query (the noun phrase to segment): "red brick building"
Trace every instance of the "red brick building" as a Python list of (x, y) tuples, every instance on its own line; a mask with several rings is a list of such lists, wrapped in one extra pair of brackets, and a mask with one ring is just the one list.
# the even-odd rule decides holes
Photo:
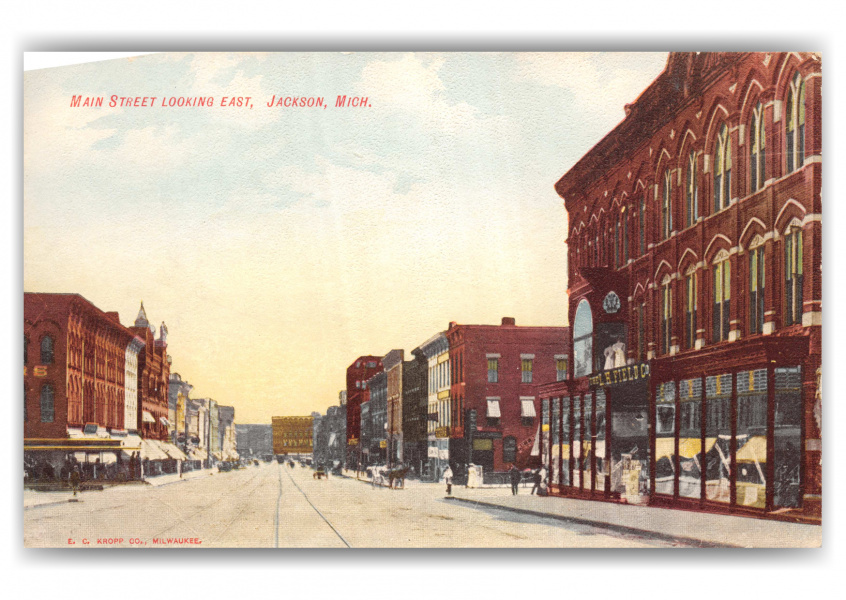
[(169, 411), (168, 396), (171, 358), (167, 355), (167, 327), (163, 321), (161, 325), (158, 339), (155, 338), (155, 331), (150, 325), (142, 302), (134, 326), (129, 329), (146, 343), (138, 356), (138, 417), (137, 428), (142, 438), (164, 441), (170, 440), (168, 419)]
[(568, 329), (563, 327), (517, 327), (514, 319), (505, 317), (500, 325), (461, 325), (451, 321), (446, 335), (449, 343), (449, 358), (451, 367), (449, 463), (460, 472), (467, 463), (482, 465), (485, 471), (504, 471), (514, 462), (520, 469), (528, 466), (539, 427), (539, 406), (538, 389), (540, 384), (552, 382), (566, 374)]
[(359, 356), (348, 368), (346, 377), (347, 385), (346, 390), (347, 396), (347, 465), (357, 465), (360, 457), (361, 421), (361, 404), (367, 400), (367, 380), (375, 374), (382, 371), (382, 356)]
[(103, 312), (79, 294), (24, 293), (24, 440), (25, 458), (29, 464), (43, 464), (60, 465), (69, 453), (120, 452), (122, 437), (132, 425), (125, 422), (126, 367), (127, 349), (131, 345), (137, 349), (139, 342), (132, 331), (121, 325), (117, 312)]
[(821, 61), (813, 53), (671, 53), (665, 71), (625, 110), (626, 118), (555, 184), (568, 212), (568, 289), (572, 331), (572, 380), (543, 387), (544, 452), (553, 493), (750, 515), (806, 518), (821, 513), (821, 451), (818, 382), (821, 365)]

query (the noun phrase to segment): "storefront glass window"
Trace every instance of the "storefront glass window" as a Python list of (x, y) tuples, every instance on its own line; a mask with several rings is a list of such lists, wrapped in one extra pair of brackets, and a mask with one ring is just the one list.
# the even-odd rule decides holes
[(604, 491), (606, 485), (608, 461), (606, 459), (606, 398), (605, 391), (601, 388), (596, 390), (595, 399), (595, 407), (596, 439), (594, 453), (595, 453), (596, 473), (595, 490)]
[(801, 419), (802, 415), (801, 368), (797, 367), (775, 368), (775, 428), (773, 437), (774, 445), (774, 505), (778, 507), (799, 507), (801, 498), (800, 464), (801, 454)]
[(737, 374), (736, 464), (736, 504), (761, 508), (765, 506), (766, 495), (767, 423), (767, 372), (765, 368), (753, 371), (742, 371)]
[(570, 420), (571, 403), (569, 398), (563, 398), (561, 410), (562, 411), (561, 430), (561, 457), (562, 461), (561, 474), (561, 485), (570, 485), (570, 426), (571, 418)]
[(592, 345), (593, 323), (591, 309), (587, 300), (583, 300), (579, 303), (573, 325), (574, 347), (574, 378), (582, 377), (590, 374), (592, 365)]
[(582, 421), (581, 398), (576, 396), (573, 401), (573, 439), (572, 443), (573, 465), (572, 481), (574, 487), (581, 487), (582, 432)]
[(560, 443), (559, 428), (560, 406), (560, 401), (557, 397), (552, 400), (551, 424), (552, 462), (552, 467), (551, 471), (552, 481), (556, 482), (559, 480), (560, 458)]
[(675, 461), (675, 382), (667, 382), (656, 386), (656, 414), (655, 433), (656, 437), (655, 458), (655, 493), (670, 495), (674, 494)]
[(679, 447), (679, 493), (680, 497), (701, 498), (701, 485), (702, 451), (701, 439), (702, 433), (701, 406), (702, 382), (701, 378), (681, 381), (679, 390), (680, 400)]
[(731, 389), (731, 374), (725, 374), (717, 376), (707, 376), (706, 381), (706, 499), (726, 503), (730, 502), (730, 480), (732, 471), (730, 447), (731, 434), (730, 413)]
[(591, 489), (591, 462), (593, 451), (591, 437), (593, 432), (591, 421), (593, 404), (591, 394), (586, 394), (583, 398), (583, 408), (582, 413), (584, 421), (583, 426), (582, 447), (582, 458), (581, 462), (582, 470), (582, 483), (581, 487), (584, 489)]

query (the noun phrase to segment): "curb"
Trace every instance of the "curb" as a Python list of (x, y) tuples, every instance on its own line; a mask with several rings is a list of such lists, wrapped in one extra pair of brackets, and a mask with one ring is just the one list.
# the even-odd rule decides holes
[(528, 509), (518, 508), (452, 496), (445, 496), (444, 500), (457, 501), (475, 505), (561, 521), (600, 528), (624, 534), (631, 535), (668, 542), (676, 542), (701, 548), (743, 548), (743, 546), (724, 543), (711, 542), (694, 538), (675, 536), (659, 532), (627, 526), (613, 524), (605, 522), (577, 517), (559, 515)]

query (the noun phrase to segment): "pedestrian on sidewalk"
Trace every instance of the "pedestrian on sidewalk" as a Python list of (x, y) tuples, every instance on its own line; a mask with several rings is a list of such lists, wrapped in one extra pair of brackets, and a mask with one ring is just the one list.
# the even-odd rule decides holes
[(450, 466), (448, 464), (443, 474), (443, 477), (446, 484), (446, 491), (447, 495), (451, 495), (452, 487), (453, 473)]
[(521, 478), (521, 472), (517, 468), (513, 463), (509, 472), (510, 474), (510, 479), (512, 490), (512, 495), (518, 495), (518, 489)]
[(78, 467), (74, 467), (74, 469), (70, 476), (70, 480), (73, 491), (73, 496), (76, 497), (79, 488), (80, 480), (80, 475)]
[(547, 473), (545, 468), (546, 467), (542, 466), (534, 472), (534, 485), (530, 494), (534, 495), (537, 491), (540, 496), (542, 485), (546, 478)]

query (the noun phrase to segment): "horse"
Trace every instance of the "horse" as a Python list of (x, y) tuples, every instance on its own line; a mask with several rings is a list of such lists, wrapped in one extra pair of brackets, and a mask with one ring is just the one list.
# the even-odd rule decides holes
[(396, 490), (394, 483), (396, 482), (398, 483), (397, 488), (401, 483), (401, 487), (404, 489), (405, 478), (410, 468), (409, 466), (405, 466), (394, 469), (392, 469), (389, 474), (389, 487)]

